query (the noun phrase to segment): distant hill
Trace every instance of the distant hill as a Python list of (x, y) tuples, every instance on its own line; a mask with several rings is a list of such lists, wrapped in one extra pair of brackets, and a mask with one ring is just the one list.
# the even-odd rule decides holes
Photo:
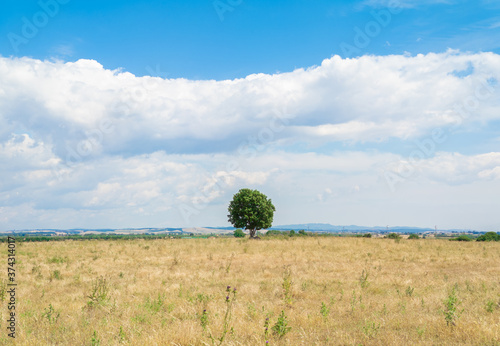
[[(28, 229), (20, 230), (0, 231), (0, 235), (10, 235), (8, 234), (23, 235), (27, 234), (34, 235), (49, 235), (80, 234), (80, 235), (89, 234), (107, 233), (112, 234), (160, 234), (165, 233), (174, 235), (205, 234), (226, 234), (231, 233), (236, 229), (233, 227), (192, 227), (190, 228), (144, 228), (110, 229), (85, 229), (81, 228), (69, 229)], [(315, 232), (379, 232), (383, 233), (387, 232), (402, 233), (416, 233), (435, 232), (434, 228), (425, 228), (402, 226), (387, 227), (381, 226), (365, 226), (351, 225), (341, 226), (324, 223), (307, 223), (303, 224), (278, 225), (269, 229), (274, 230), (303, 230)], [(486, 233), (481, 231), (452, 229), (444, 230), (438, 229), (437, 233), (461, 233), (465, 232), (472, 233)]]
[[(395, 226), (391, 227), (383, 226), (367, 226), (349, 225), (341, 226), (322, 223), (308, 223), (306, 224), (295, 224), (274, 226), (270, 229), (275, 230), (306, 230), (317, 232), (360, 232), (364, 231), (369, 232), (384, 232), (407, 233), (414, 233), (435, 232), (435, 229), (431, 228), (424, 228), (404, 226)], [(448, 229), (450, 230), (437, 230), (437, 232), (462, 232), (466, 231), (471, 232), (468, 230)]]

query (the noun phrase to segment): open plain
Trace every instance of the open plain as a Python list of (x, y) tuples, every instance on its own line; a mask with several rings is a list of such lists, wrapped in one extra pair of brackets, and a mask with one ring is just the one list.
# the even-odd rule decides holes
[[(500, 242), (457, 242), (435, 239), (404, 240), (326, 237), (286, 237), (258, 240), (225, 238), (148, 240), (78, 241), (19, 243), (17, 251), (18, 289), (17, 301), (18, 331), (15, 341), (17, 345), (219, 345), (326, 345), (457, 345), (461, 344), (500, 345)], [(0, 344), (11, 344), (5, 332), (7, 309), (2, 307)], [(3, 281), (4, 300), (7, 281)]]

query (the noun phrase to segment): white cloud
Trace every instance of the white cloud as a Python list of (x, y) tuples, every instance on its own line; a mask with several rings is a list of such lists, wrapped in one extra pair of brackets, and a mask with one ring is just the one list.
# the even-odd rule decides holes
[[(134, 76), (125, 72), (106, 70), (94, 60), (80, 60), (74, 63), (46, 62), (25, 58), (20, 59), (0, 58), (0, 120), (4, 126), (0, 131), (0, 138), (8, 138), (11, 133), (31, 132), (34, 137), (54, 146), (55, 152), (63, 159), (72, 158), (71, 152), (86, 152), (84, 143), (89, 137), (94, 140), (89, 156), (104, 153), (146, 153), (158, 150), (181, 153), (233, 150), (241, 142), (241, 138), (270, 127), (282, 127), (284, 120), (276, 120), (277, 114), (286, 117), (283, 131), (273, 133), (272, 141), (280, 139), (294, 139), (297, 134), (304, 135), (306, 140), (314, 141), (316, 135), (328, 135), (330, 140), (349, 141), (377, 141), (393, 137), (405, 138), (419, 135), (436, 126), (448, 126), (460, 117), (453, 108), (474, 95), (486, 78), (500, 79), (500, 56), (491, 53), (462, 54), (451, 51), (441, 54), (378, 57), (367, 56), (356, 59), (342, 59), (336, 56), (326, 60), (319, 66), (276, 75), (252, 75), (242, 79), (223, 81), (195, 81)], [(481, 119), (466, 119), (472, 121), (498, 119), (498, 91), (492, 88), (491, 96), (481, 101), (474, 113), (481, 113)], [(474, 74), (461, 79), (454, 76), (453, 72), (467, 69), (469, 65), (474, 66)], [(109, 131), (100, 131), (104, 120)], [(196, 145), (195, 140), (204, 145)]]
[(362, 6), (378, 7), (397, 8), (403, 9), (408, 8), (413, 8), (424, 5), (429, 5), (446, 4), (450, 5), (458, 3), (456, 0), (366, 0), (362, 2)]
[[(364, 223), (379, 220), (372, 210), (377, 198), (396, 199), (380, 174), (405, 159), (398, 148), (389, 146), (379, 150), (346, 149), (341, 146), (368, 143), (374, 147), (395, 139), (402, 144), (430, 134), (434, 128), (453, 129), (478, 131), (500, 118), (500, 98), (497, 82), (500, 78), (500, 56), (492, 53), (469, 54), (450, 51), (445, 53), (413, 56), (366, 56), (354, 59), (342, 59), (337, 56), (325, 60), (318, 66), (275, 75), (255, 74), (242, 79), (219, 81), (197, 81), (134, 76), (127, 72), (106, 70), (96, 61), (82, 60), (72, 63), (42, 61), (26, 58), (0, 58), (0, 219), (5, 227), (126, 227), (182, 225), (220, 225), (225, 223), (225, 204), (239, 188), (249, 186), (267, 191), (282, 206), (281, 222), (288, 223), (308, 214), (318, 217), (330, 207), (339, 207), (345, 216), (354, 214), (345, 209), (349, 205), (368, 215)], [(464, 155), (456, 148), (427, 156), (418, 164), (416, 176), (409, 179), (409, 185), (422, 184), (426, 189), (451, 188), (461, 192), (468, 185), (498, 184), (499, 153)], [(179, 204), (197, 207), (198, 212), (188, 224), (179, 213)], [(315, 149), (326, 143), (340, 144), (337, 150)], [(472, 65), (472, 73), (458, 78), (455, 72), (466, 70)], [(305, 143), (309, 152), (297, 152), (297, 143)], [(342, 200), (347, 201), (345, 206), (336, 205)], [(410, 211), (400, 210), (408, 217)]]
[(467, 183), (471, 183), (479, 180), (486, 179), (486, 180), (499, 178), (498, 173), (500, 166), (500, 152), (493, 152), (471, 156), (467, 156), (456, 153), (439, 153), (433, 158), (426, 161), (423, 165), (424, 174), (427, 174), (430, 179), (445, 182), (449, 184)]

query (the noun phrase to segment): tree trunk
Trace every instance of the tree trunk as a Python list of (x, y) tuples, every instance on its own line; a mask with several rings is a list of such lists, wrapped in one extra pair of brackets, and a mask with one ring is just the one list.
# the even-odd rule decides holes
[(255, 238), (256, 230), (257, 229), (251, 229), (250, 228), (249, 233), (251, 239), (254, 238)]

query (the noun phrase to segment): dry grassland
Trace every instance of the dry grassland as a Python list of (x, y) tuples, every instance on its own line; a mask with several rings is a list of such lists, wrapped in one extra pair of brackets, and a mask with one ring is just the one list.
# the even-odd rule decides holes
[[(295, 238), (253, 241), (233, 239), (210, 239), (107, 241), (75, 241), (17, 244), (18, 326), (16, 345), (217, 345), (222, 335), (224, 345), (284, 345), (457, 345), (461, 344), (500, 345), (500, 243), (454, 242), (442, 240), (403, 240), (348, 238)], [(0, 343), (11, 344), (5, 329), (7, 313), (5, 300), (1, 312), (2, 329)], [(288, 329), (281, 325), (282, 337), (273, 330), (282, 311), (285, 315)], [(231, 286), (228, 302), (226, 286)], [(266, 317), (269, 325), (266, 337), (265, 327)], [(447, 309), (445, 300), (451, 304)]]

